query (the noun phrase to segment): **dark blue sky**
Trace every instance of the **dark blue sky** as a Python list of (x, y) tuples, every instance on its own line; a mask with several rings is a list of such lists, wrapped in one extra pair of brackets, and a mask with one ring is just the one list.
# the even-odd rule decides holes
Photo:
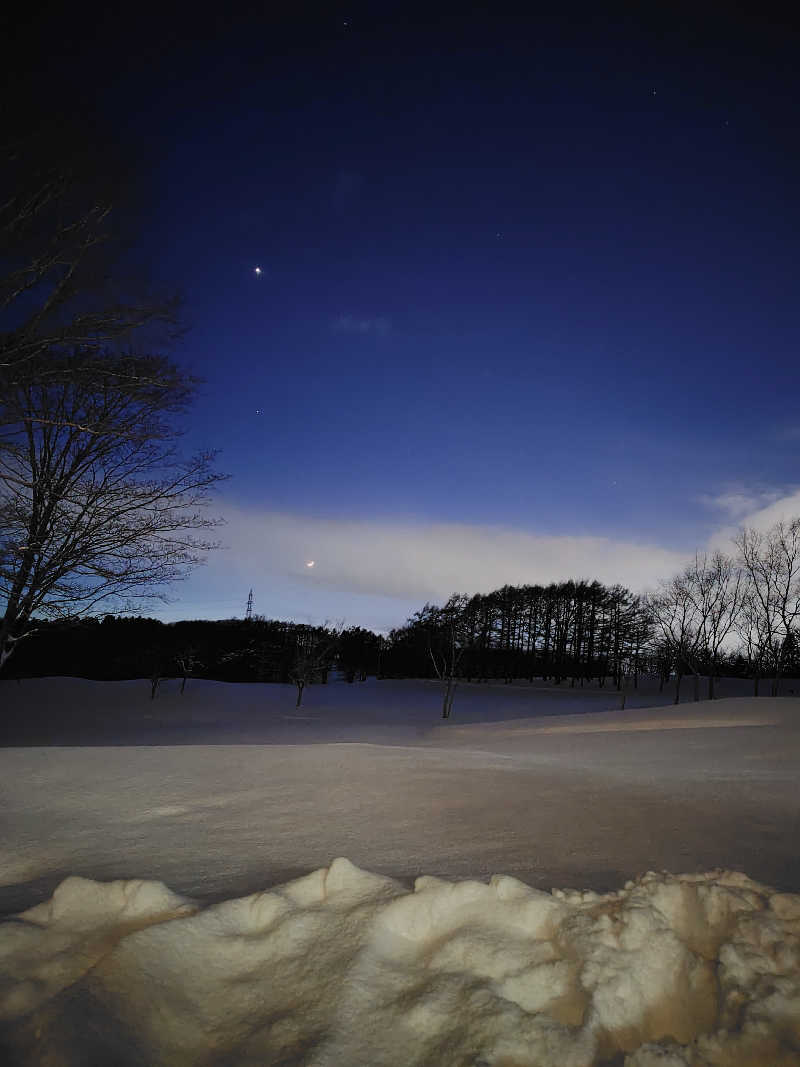
[(228, 518), (227, 549), (178, 592), (184, 598), (161, 616), (240, 614), (250, 585), (265, 615), (345, 619), (386, 628), (427, 596), (488, 589), (487, 582), (569, 576), (618, 577), (636, 588), (678, 558), (717, 540), (728, 525), (794, 497), (800, 433), (797, 387), (798, 99), (796, 34), (767, 21), (652, 13), (646, 21), (607, 15), (512, 18), (481, 13), (425, 17), (393, 4), (313, 11), (302, 18), (223, 16), (216, 22), (110, 16), (96, 29), (50, 21), (46, 32), (53, 54), (93, 54), (92, 78), (76, 77), (142, 170), (145, 210), (139, 252), (157, 277), (183, 287), (191, 330), (176, 352), (207, 380), (189, 429), (189, 443), (222, 448), (221, 466), (232, 474), (217, 510)]

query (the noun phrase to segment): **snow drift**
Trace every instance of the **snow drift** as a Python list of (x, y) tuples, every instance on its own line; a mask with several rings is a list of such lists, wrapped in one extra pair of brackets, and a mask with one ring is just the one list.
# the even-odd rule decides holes
[(128, 881), (103, 884), (74, 877), (62, 882), (50, 900), (0, 924), (0, 1049), (9, 1063), (68, 1066), (95, 1063), (192, 1065), (223, 1064), (399, 1067), (465, 1065), (489, 1067), (585, 1067), (606, 1062), (634, 1067), (787, 1067), (800, 1064), (800, 895), (778, 893), (737, 873), (722, 871), (693, 875), (648, 874), (613, 893), (535, 890), (512, 878), (495, 876), (489, 884), (418, 878), (413, 893), (396, 881), (360, 870), (344, 858), (330, 866), (269, 891), (203, 908), (154, 882)]

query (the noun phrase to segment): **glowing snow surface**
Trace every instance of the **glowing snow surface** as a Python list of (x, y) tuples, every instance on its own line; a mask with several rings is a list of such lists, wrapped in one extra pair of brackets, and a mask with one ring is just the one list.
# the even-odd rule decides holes
[[(147, 683), (93, 683), (71, 678), (0, 683), (8, 746), (0, 750), (0, 942), (0, 1065), (184, 1065), (306, 1067), (540, 1067), (596, 1064), (603, 1067), (800, 1067), (800, 861), (800, 699), (736, 698), (663, 708), (658, 692), (639, 691), (640, 706), (611, 711), (619, 695), (522, 686), (462, 686), (455, 720), (441, 725), (438, 688), (430, 683), (388, 682), (313, 687), (298, 716), (290, 688), (191, 681), (183, 698), (173, 681), (151, 702)], [(631, 873), (652, 869), (714, 870), (707, 875), (649, 875), (612, 893)], [(366, 874), (345, 860), (290, 882), (338, 854), (383, 874)], [(598, 892), (543, 892), (553, 884), (590, 886)], [(498, 869), (518, 877), (476, 883)], [(726, 869), (742, 868), (781, 893)]]
[(306, 1064), (314, 1067), (495, 1065), (499, 1067), (579, 1067), (608, 1062), (632, 1067), (784, 1067), (800, 1064), (800, 895), (777, 893), (741, 874), (721, 871), (695, 875), (648, 874), (616, 892), (537, 891), (510, 877), (494, 877), (489, 884), (419, 878), (412, 893), (396, 881), (366, 872), (339, 858), (330, 866), (269, 891), (202, 909), (156, 882), (65, 880), (49, 900), (0, 925), (0, 1046), (8, 1063), (78, 1065), (90, 1063), (195, 1065), (212, 1064)]

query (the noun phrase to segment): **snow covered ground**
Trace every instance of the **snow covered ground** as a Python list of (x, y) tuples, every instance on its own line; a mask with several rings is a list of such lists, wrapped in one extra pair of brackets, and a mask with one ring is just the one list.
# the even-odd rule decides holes
[[(190, 681), (183, 698), (173, 682), (151, 703), (147, 682), (97, 683), (73, 678), (0, 683), (7, 729), (52, 744), (0, 750), (0, 915), (46, 899), (61, 879), (71, 874), (100, 879), (150, 877), (194, 898), (216, 900), (251, 893), (323, 866), (340, 854), (369, 870), (408, 880), (425, 873), (453, 879), (509, 874), (541, 889), (563, 884), (606, 891), (651, 868), (683, 872), (730, 866), (779, 889), (800, 890), (800, 789), (800, 699), (728, 699), (672, 707), (576, 714), (576, 710), (618, 705), (618, 694), (541, 687), (463, 686), (458, 692), (452, 721), (441, 723), (438, 687), (425, 682), (374, 682), (313, 687), (296, 713), (292, 688)], [(82, 741), (60, 748), (71, 729)], [(659, 700), (657, 690), (641, 698)]]
[[(151, 704), (146, 683), (92, 683), (71, 678), (0, 683), (8, 747), (0, 752), (0, 915), (33, 910), (0, 926), (0, 1050), (20, 1063), (485, 1064), (623, 1064), (634, 1066), (800, 1064), (800, 788), (800, 699), (734, 697), (673, 708), (653, 689), (629, 695), (626, 711), (616, 711), (617, 693), (540, 686), (462, 686), (450, 723), (438, 721), (439, 689), (427, 682), (378, 682), (312, 688), (297, 713), (290, 688), (190, 681), (183, 698), (171, 682)], [(694, 871), (741, 870), (778, 894), (737, 874), (639, 877), (649, 870)], [(643, 1047), (671, 1036), (685, 1049), (665, 1053)], [(548, 892), (555, 885), (591, 892)]]
[[(414, 743), (437, 722), (441, 712), (441, 686), (436, 682), (368, 679), (367, 683), (316, 685), (306, 689), (301, 709), (295, 709), (296, 691), (293, 686), (225, 683), (189, 680), (183, 697), (177, 680), (163, 681), (154, 702), (149, 701), (150, 681), (140, 680), (109, 683), (70, 678), (0, 681), (0, 745), (214, 744), (313, 743), (324, 741), (353, 741), (397, 744)], [(619, 708), (621, 697), (612, 687), (555, 685), (538, 682), (459, 684), (452, 718), (455, 723), (480, 723), (508, 719), (584, 713)], [(625, 692), (627, 708), (670, 705), (674, 698), (674, 682), (661, 693), (655, 682)], [(718, 686), (718, 697), (751, 696), (752, 681), (725, 678)], [(800, 680), (785, 680), (784, 693), (800, 695)], [(691, 680), (683, 680), (681, 694), (684, 705), (691, 700)]]

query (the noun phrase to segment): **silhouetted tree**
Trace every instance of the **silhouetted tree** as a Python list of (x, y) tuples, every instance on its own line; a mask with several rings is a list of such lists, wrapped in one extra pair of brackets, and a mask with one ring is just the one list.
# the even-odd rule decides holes
[(174, 655), (175, 663), (182, 680), (179, 694), (183, 695), (188, 677), (195, 673), (198, 669), (202, 669), (202, 664), (198, 657), (197, 650), (192, 646), (181, 646)]
[(171, 418), (187, 409), (196, 382), (164, 357), (98, 352), (89, 349), (66, 354), (46, 353), (40, 374), (35, 373), (21, 384), (9, 384), (0, 395), (0, 415), (7, 428), (6, 447), (0, 453), (0, 592), (7, 606), (0, 627), (0, 664), (8, 658), (34, 615), (60, 617), (89, 613), (98, 607), (153, 596), (166, 584), (184, 576), (215, 544), (198, 536), (216, 523), (202, 513), (210, 491), (222, 476), (213, 470), (213, 453), (202, 453), (184, 461), (176, 451), (177, 430)]
[(766, 532), (749, 529), (741, 530), (735, 541), (739, 554), (739, 562), (747, 577), (742, 624), (739, 632), (743, 636), (748, 653), (757, 666), (758, 673), (765, 668), (773, 674), (772, 693), (777, 696), (786, 664), (784, 651), (791, 647), (800, 617), (800, 518), (785, 522), (779, 522)]
[(379, 639), (377, 635), (367, 630), (355, 626), (342, 630), (338, 644), (338, 663), (340, 668), (345, 674), (347, 681), (351, 684), (357, 677), (364, 682), (370, 673), (376, 674), (379, 643)]
[(698, 617), (700, 645), (708, 666), (708, 699), (714, 699), (714, 677), (718, 673), (723, 646), (733, 631), (742, 610), (746, 583), (741, 570), (734, 560), (721, 552), (717, 551), (710, 555), (698, 554), (685, 572), (685, 585)]
[(452, 710), (460, 664), (467, 646), (468, 632), (464, 625), (464, 613), (468, 603), (468, 597), (454, 593), (442, 608), (426, 605), (412, 620), (425, 634), (428, 652), (435, 674), (444, 685), (442, 718), (449, 718)]
[(327, 681), (327, 675), (336, 662), (341, 634), (341, 628), (307, 626), (295, 628), (295, 646), (290, 671), (290, 678), (297, 688), (296, 707), (300, 707), (305, 687), (318, 680)]
[(647, 602), (650, 615), (653, 621), (657, 641), (676, 670), (677, 677), (674, 703), (679, 704), (682, 676), (688, 672), (693, 673), (695, 680), (694, 699), (699, 700), (700, 657), (702, 649), (701, 621), (684, 572), (662, 582), (660, 590), (649, 597)]

